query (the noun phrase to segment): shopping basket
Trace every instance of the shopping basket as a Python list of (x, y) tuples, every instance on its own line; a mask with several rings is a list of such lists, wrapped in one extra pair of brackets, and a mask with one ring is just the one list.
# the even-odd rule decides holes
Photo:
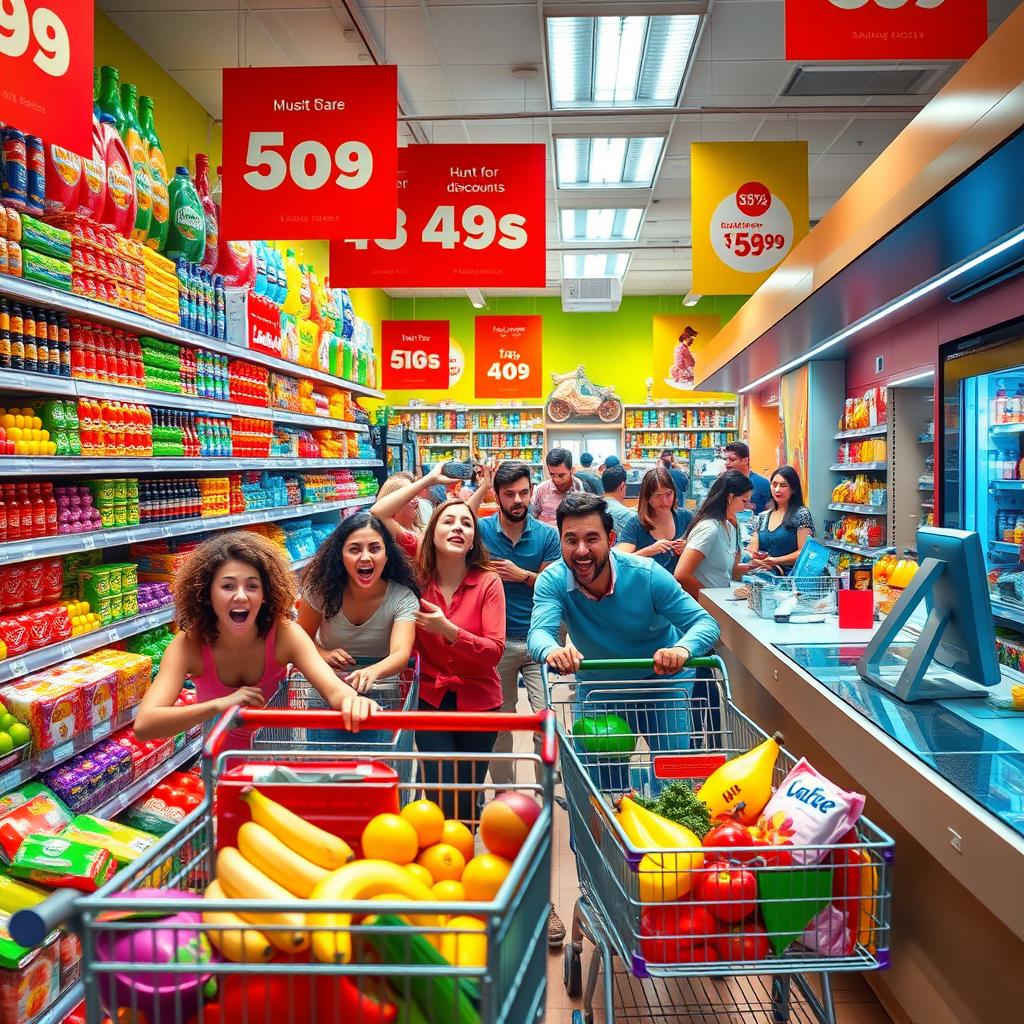
[(761, 618), (772, 619), (778, 614), (823, 614), (832, 615), (837, 613), (837, 596), (840, 584), (840, 578), (826, 575), (816, 576), (764, 576), (756, 574), (744, 577), (743, 583), (748, 587), (748, 606)]
[[(465, 731), (528, 730), (544, 734), (541, 753), (522, 753), (521, 782), (500, 788), (524, 793), (540, 802), (540, 814), (491, 902), (416, 902), (416, 915), (385, 886), (365, 892), (383, 897), (341, 901), (197, 900), (211, 879), (218, 846), (231, 843), (232, 764), (240, 754), (221, 749), (233, 724), (281, 730), (340, 728), (341, 715), (333, 712), (232, 708), (216, 725), (207, 740), (204, 763), (207, 785), (205, 802), (107, 886), (90, 897), (63, 892), (12, 920), (12, 932), (29, 941), (69, 922), (82, 938), (88, 1024), (108, 1019), (163, 1024), (409, 1024), (421, 1020), (467, 1024), (516, 1024), (541, 1020), (545, 1006), (552, 822), (551, 807), (556, 741), (551, 711), (525, 716), (507, 714), (377, 713), (371, 724), (388, 729)], [(326, 751), (305, 751), (294, 761), (289, 749), (241, 751), (246, 770), (266, 775), (258, 788), (318, 825), (331, 820), (335, 832), (357, 849), (365, 822), (382, 811), (394, 812), (420, 794), (374, 753), (347, 749), (344, 763)], [(240, 938), (253, 933), (287, 935), (292, 942), (326, 941), (344, 962), (319, 962), (305, 953), (279, 953), (268, 963), (237, 963), (209, 954), (209, 933)], [(450, 914), (462, 918), (448, 933), (449, 941), (486, 941), (485, 963), (473, 966), (448, 963), (424, 937), (437, 935)], [(288, 921), (226, 924), (203, 921), (197, 911), (257, 915), (293, 913), (301, 917)], [(148, 878), (170, 859), (175, 866), (167, 886), (175, 895), (147, 892)], [(435, 756), (390, 750), (387, 762)], [(534, 781), (536, 762), (542, 762), (541, 783)], [(467, 918), (478, 917), (482, 930)]]
[[(754, 747), (768, 737), (732, 703), (724, 664), (716, 657), (689, 661), (714, 678), (692, 681), (654, 677), (651, 661), (584, 661), (585, 671), (632, 673), (630, 678), (577, 683), (574, 693), (562, 685), (547, 690), (559, 723), (560, 763), (581, 890), (564, 955), (564, 981), (570, 996), (584, 995), (584, 1009), (573, 1021), (592, 1021), (598, 976), (604, 968), (603, 1004), (606, 1021), (752, 1021), (756, 1020), (835, 1022), (829, 974), (887, 967), (893, 840), (863, 816), (856, 825), (856, 840), (830, 846), (792, 848), (817, 863), (785, 866), (764, 860), (765, 849), (753, 845), (728, 850), (730, 860), (750, 860), (757, 873), (757, 915), (793, 918), (785, 930), (775, 925), (763, 937), (794, 941), (777, 955), (746, 945), (711, 913), (712, 902), (684, 892), (674, 902), (643, 901), (641, 883), (662, 877), (666, 864), (683, 871), (692, 864), (681, 848), (652, 859), (630, 841), (614, 813), (613, 801), (629, 788), (648, 798), (669, 780), (683, 779), (697, 786), (725, 761)], [(596, 721), (613, 714), (626, 721), (633, 731), (631, 753), (619, 746), (615, 756), (600, 739), (612, 732), (606, 719), (597, 730), (580, 727), (581, 717)], [(808, 919), (833, 906), (841, 917), (828, 916), (832, 934), (807, 936), (802, 911)], [(796, 761), (782, 749), (773, 769), (773, 788), (779, 785)], [(581, 959), (584, 935), (596, 946), (584, 990)], [(820, 952), (803, 943), (809, 940), (828, 951)], [(699, 873), (690, 871), (690, 889)]]

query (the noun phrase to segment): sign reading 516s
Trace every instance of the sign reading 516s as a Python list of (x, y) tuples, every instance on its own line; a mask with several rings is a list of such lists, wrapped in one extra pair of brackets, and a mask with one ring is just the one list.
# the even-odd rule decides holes
[(331, 242), (331, 272), (333, 279), (346, 282), (348, 287), (544, 287), (546, 280), (545, 249), (545, 146), (531, 144), (481, 145), (443, 144), (410, 146), (399, 151), (398, 208), (388, 232), (365, 238), (346, 230), (343, 241)]
[(308, 239), (393, 231), (397, 195), (397, 73), (395, 67), (329, 67), (253, 68), (224, 69), (223, 185), (221, 230), (228, 239), (271, 238)]

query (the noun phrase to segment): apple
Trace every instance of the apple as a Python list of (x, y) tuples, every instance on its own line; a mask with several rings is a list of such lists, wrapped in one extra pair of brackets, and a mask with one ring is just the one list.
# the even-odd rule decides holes
[(510, 860), (514, 860), (540, 814), (540, 805), (530, 796), (522, 792), (508, 791), (500, 794), (485, 806), (480, 818), (479, 829), (482, 841), (490, 852)]

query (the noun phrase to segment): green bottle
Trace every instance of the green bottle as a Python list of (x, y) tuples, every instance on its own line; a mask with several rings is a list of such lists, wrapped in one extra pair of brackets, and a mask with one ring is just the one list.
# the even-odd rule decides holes
[(119, 73), (117, 68), (105, 65), (100, 68), (100, 81), (98, 103), (101, 112), (109, 114), (113, 118), (115, 127), (119, 136), (124, 137), (124, 115), (120, 100)]
[(206, 237), (206, 227), (205, 214), (197, 191), (191, 180), (187, 167), (179, 166), (168, 187), (169, 197), (169, 226), (165, 255), (170, 258), (181, 257), (192, 263), (200, 263), (204, 256)]
[(143, 95), (138, 98), (139, 118), (143, 139), (147, 143), (152, 190), (152, 217), (146, 245), (163, 253), (167, 241), (169, 226), (169, 201), (167, 168), (161, 144), (155, 129), (154, 112), (154, 102), (151, 97)]
[(153, 184), (150, 171), (149, 148), (139, 121), (137, 111), (137, 92), (135, 84), (123, 83), (121, 87), (121, 106), (124, 117), (124, 126), (121, 136), (133, 167), (136, 188), (137, 214), (131, 237), (138, 242), (146, 242), (151, 227), (153, 203)]

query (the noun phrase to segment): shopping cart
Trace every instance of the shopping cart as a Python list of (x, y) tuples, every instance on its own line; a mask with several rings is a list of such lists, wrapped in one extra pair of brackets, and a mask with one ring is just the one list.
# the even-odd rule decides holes
[[(856, 840), (825, 847), (794, 847), (794, 867), (773, 862), (755, 845), (728, 850), (732, 860), (753, 860), (758, 882), (757, 912), (766, 918), (835, 908), (817, 942), (823, 953), (804, 945), (804, 922), (798, 920), (793, 942), (781, 954), (764, 956), (764, 942), (746, 945), (711, 914), (712, 901), (681, 893), (675, 902), (657, 903), (641, 900), (642, 884), (663, 877), (665, 866), (689, 866), (690, 860), (671, 860), (673, 852), (644, 861), (645, 851), (631, 843), (614, 812), (614, 799), (629, 789), (648, 798), (671, 779), (702, 783), (721, 763), (760, 744), (767, 736), (733, 705), (724, 665), (719, 658), (692, 659), (688, 666), (709, 671), (713, 679), (696, 681), (692, 695), (687, 684), (654, 677), (651, 661), (586, 661), (586, 671), (619, 673), (620, 679), (552, 686), (545, 672), (549, 701), (558, 718), (560, 762), (581, 893), (574, 910), (570, 940), (564, 948), (564, 983), (571, 997), (583, 996), (584, 1010), (573, 1013), (574, 1024), (594, 1020), (596, 983), (604, 968), (603, 1011), (607, 1022), (753, 1022), (759, 1020), (835, 1023), (830, 973), (870, 971), (888, 966), (893, 841), (863, 816), (856, 825)], [(615, 735), (617, 753), (609, 752), (611, 730), (606, 719), (597, 730), (581, 726), (581, 718), (599, 722), (605, 714), (625, 719), (634, 733), (625, 753)], [(778, 786), (796, 761), (783, 749), (774, 767), (773, 786)], [(595, 947), (584, 987), (581, 958), (584, 935)], [(783, 941), (793, 933), (776, 929), (761, 936)]]
[(748, 606), (761, 618), (772, 619), (778, 614), (823, 614), (832, 615), (837, 613), (837, 596), (840, 584), (839, 577), (825, 575), (813, 577), (766, 576), (754, 574), (744, 578), (744, 583), (748, 588)]
[[(289, 747), (295, 757), (308, 750), (342, 755), (353, 749), (384, 758), (392, 752), (412, 753), (414, 735), (410, 729), (389, 730), (363, 730), (356, 734), (343, 730), (310, 730), (299, 728), (266, 727), (255, 731), (252, 740), (252, 750), (271, 750)], [(408, 667), (397, 675), (379, 680), (366, 695), (374, 700), (384, 712), (408, 712), (418, 708), (420, 665), (418, 655), (410, 659)], [(301, 673), (294, 671), (266, 705), (267, 709), (329, 710), (327, 702)], [(401, 759), (390, 764), (399, 774), (401, 781), (411, 783), (415, 774), (415, 760)], [(356, 665), (369, 665), (380, 659), (356, 658)]]
[[(33, 943), (57, 926), (70, 924), (81, 935), (88, 1023), (98, 1024), (105, 1019), (164, 1024), (411, 1024), (417, 1021), (498, 1024), (541, 1021), (545, 1008), (552, 821), (551, 807), (556, 745), (553, 715), (386, 713), (374, 714), (372, 724), (391, 729), (468, 731), (510, 729), (543, 733), (542, 751), (520, 754), (522, 782), (498, 788), (523, 792), (540, 801), (540, 814), (491, 902), (416, 902), (416, 914), (385, 884), (367, 890), (363, 899), (341, 901), (197, 900), (212, 878), (218, 848), (230, 845), (247, 813), (237, 798), (246, 778), (257, 778), (260, 791), (334, 831), (356, 848), (366, 821), (420, 797), (416, 787), (402, 781), (379, 752), (346, 751), (345, 762), (326, 751), (303, 750), (297, 761), (288, 748), (234, 752), (221, 749), (232, 724), (278, 730), (340, 728), (341, 716), (335, 712), (234, 709), (217, 723), (207, 740), (204, 764), (207, 784), (205, 802), (107, 886), (88, 898), (65, 890), (12, 920), (12, 934)], [(288, 941), (341, 951), (335, 963), (319, 962), (305, 952), (277, 953), (269, 963), (238, 963), (210, 954), (210, 933), (241, 946), (246, 934), (288, 936)], [(447, 930), (448, 945), (486, 941), (485, 957), (469, 965), (458, 952), (452, 966), (425, 937), (437, 935), (451, 915), (462, 918)], [(287, 921), (255, 918), (260, 924), (205, 922), (199, 914), (300, 915)], [(166, 887), (176, 894), (147, 892), (147, 879), (170, 860), (174, 868)], [(389, 762), (434, 756), (395, 750), (383, 757)], [(536, 762), (543, 763), (542, 782), (534, 782)], [(468, 784), (441, 787), (480, 790)]]

